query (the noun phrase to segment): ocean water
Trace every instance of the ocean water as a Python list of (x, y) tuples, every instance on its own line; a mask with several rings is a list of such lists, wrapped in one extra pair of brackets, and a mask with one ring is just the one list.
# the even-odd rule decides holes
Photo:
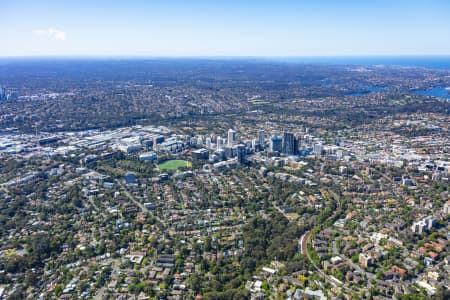
[(231, 60), (270, 61), (290, 63), (317, 64), (361, 65), (364, 66), (374, 66), (378, 65), (383, 66), (414, 67), (450, 70), (450, 55), (433, 56), (428, 56), (300, 56), (296, 57), (292, 56), (286, 57), (253, 57), (251, 56), (243, 57), (212, 56), (184, 57), (172, 58), (168, 57), (136, 56), (129, 57), (113, 56), (110, 57), (106, 56), (82, 56), (78, 57), (74, 56), (50, 57), (0, 57), (0, 66), (6, 64), (17, 61), (58, 61), (97, 60), (101, 61), (116, 60), (122, 61), (131, 60), (159, 60), (170, 61), (183, 60), (187, 61), (204, 60), (208, 61), (221, 60)]
[(375, 66), (413, 67), (435, 69), (450, 70), (450, 56), (355, 56), (347, 57), (343, 56), (341, 57), (297, 57), (277, 58), (278, 61), (297, 63), (310, 63), (329, 64), (350, 65)]

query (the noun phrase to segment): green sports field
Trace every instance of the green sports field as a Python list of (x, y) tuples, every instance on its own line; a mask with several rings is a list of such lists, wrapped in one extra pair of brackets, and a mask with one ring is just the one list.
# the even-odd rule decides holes
[(191, 167), (192, 165), (192, 163), (188, 161), (182, 160), (170, 160), (163, 163), (158, 165), (158, 166), (160, 170), (171, 171), (175, 170), (182, 167)]

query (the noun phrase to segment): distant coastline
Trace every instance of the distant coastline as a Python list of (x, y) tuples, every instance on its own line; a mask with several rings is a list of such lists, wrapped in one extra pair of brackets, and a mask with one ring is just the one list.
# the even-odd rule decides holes
[(406, 67), (412, 67), (445, 70), (450, 70), (450, 55), (446, 55), (444, 56), (352, 56), (330, 57), (314, 57), (280, 58), (275, 60), (280, 61), (298, 63), (311, 63), (328, 64), (351, 65), (374, 66)]
[(7, 62), (21, 61), (42, 60), (46, 61), (53, 60), (119, 60), (123, 61), (128, 60), (240, 60), (253, 61), (310, 64), (352, 65), (367, 66), (377, 66), (422, 68), (442, 70), (450, 70), (450, 55), (422, 56), (326, 56), (270, 57), (258, 56), (181, 56), (177, 57), (173, 56), (147, 56), (125, 55), (111, 55), (109, 56), (39, 56), (34, 57), (30, 56), (18, 56), (16, 57), (0, 56), (0, 64)]

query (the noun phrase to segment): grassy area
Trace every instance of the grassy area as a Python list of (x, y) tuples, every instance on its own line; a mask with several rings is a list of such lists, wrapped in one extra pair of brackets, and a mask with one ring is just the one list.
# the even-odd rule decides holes
[(158, 165), (159, 169), (162, 170), (167, 171), (171, 171), (175, 170), (179, 168), (185, 167), (189, 167), (189, 169), (192, 165), (192, 163), (188, 161), (182, 160), (170, 160)]
[(270, 102), (269, 101), (259, 100), (249, 100), (250, 103), (254, 105), (261, 105), (270, 104)]
[(296, 221), (299, 217), (300, 216), (296, 213), (287, 213), (285, 214), (286, 216), (289, 220), (290, 221)]
[(392, 103), (395, 105), (406, 105), (407, 103), (408, 102), (404, 99), (399, 99), (401, 100), (392, 100)]

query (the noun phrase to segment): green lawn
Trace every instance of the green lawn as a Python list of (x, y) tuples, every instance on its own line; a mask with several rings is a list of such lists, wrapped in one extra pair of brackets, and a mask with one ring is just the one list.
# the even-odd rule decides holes
[(191, 167), (192, 165), (192, 163), (188, 161), (182, 160), (170, 160), (158, 165), (159, 169), (161, 170), (172, 171), (182, 167)]
[(254, 105), (259, 105), (270, 104), (270, 102), (269, 101), (259, 100), (249, 100), (250, 103)]

